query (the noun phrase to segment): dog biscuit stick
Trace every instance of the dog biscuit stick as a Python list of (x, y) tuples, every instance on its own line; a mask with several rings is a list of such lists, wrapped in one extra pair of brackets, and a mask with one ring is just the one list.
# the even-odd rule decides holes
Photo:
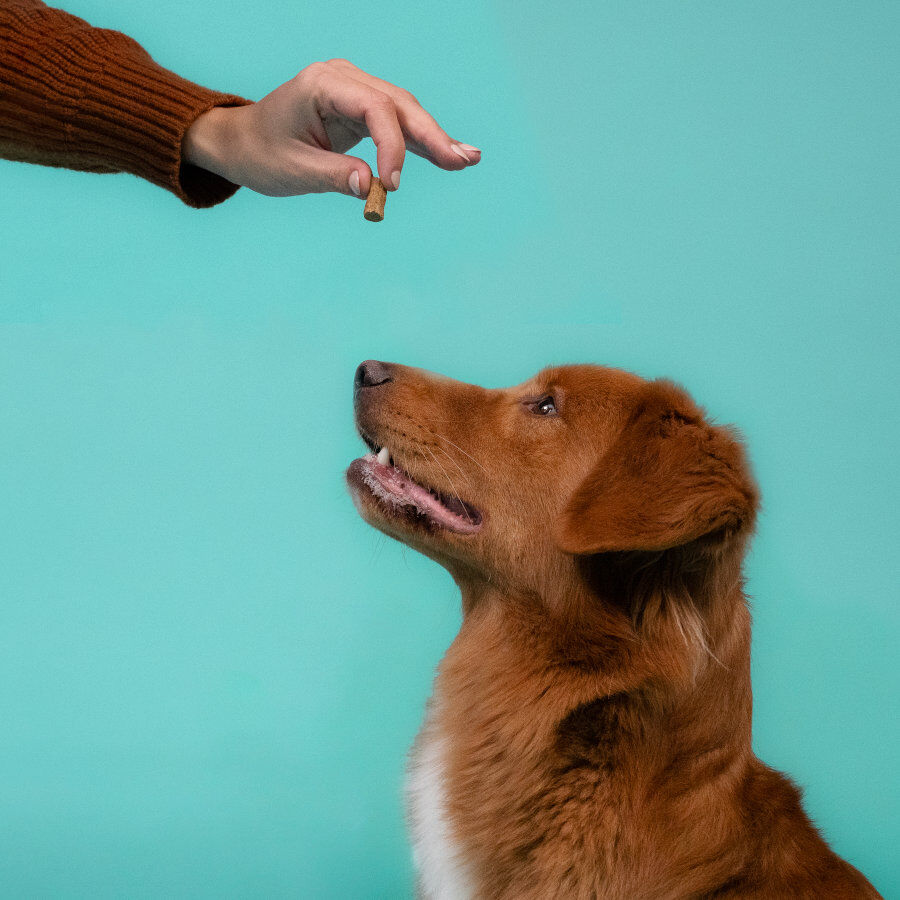
[(366, 220), (376, 222), (382, 221), (384, 217), (384, 210), (386, 199), (386, 191), (382, 182), (379, 178), (373, 177), (371, 181), (370, 188), (367, 198), (364, 211), (364, 216)]

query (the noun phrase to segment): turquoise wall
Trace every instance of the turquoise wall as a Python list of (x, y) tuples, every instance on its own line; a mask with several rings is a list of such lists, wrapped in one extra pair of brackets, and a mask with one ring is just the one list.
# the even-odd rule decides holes
[(412, 157), (382, 225), (365, 223), (359, 201), (333, 195), (275, 201), (244, 191), (217, 209), (196, 212), (139, 180), (0, 163), (0, 868), (0, 892), (13, 896), (403, 898), (412, 888), (400, 793), (404, 755), (418, 727), (433, 669), (460, 622), (456, 591), (444, 571), (363, 525), (346, 494), (341, 473), (362, 447), (353, 430), (350, 400), (353, 367), (366, 356), (419, 365), (490, 386), (519, 382), (547, 362), (596, 361), (681, 380), (718, 420), (738, 423), (746, 435), (766, 502), (747, 573), (755, 613), (756, 751), (804, 785), (809, 810), (837, 850), (867, 873), (885, 896), (898, 896), (898, 515), (898, 45), (900, 5), (876, 2), (413, 3), (334, 4), (69, 1), (66, 9), (136, 36), (159, 61), (202, 83), (258, 98), (311, 61), (340, 55), (415, 92), (456, 138), (484, 148), (480, 167), (447, 175)]

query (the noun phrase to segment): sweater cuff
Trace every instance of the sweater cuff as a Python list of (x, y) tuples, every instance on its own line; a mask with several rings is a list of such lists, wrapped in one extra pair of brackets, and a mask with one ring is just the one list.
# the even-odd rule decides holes
[(110, 164), (120, 171), (127, 171), (169, 190), (190, 206), (197, 208), (210, 207), (232, 196), (239, 186), (209, 171), (185, 162), (182, 158), (182, 141), (187, 130), (196, 118), (213, 107), (247, 105), (250, 101), (235, 95), (222, 93), (199, 86), (158, 65), (136, 42), (117, 32), (93, 28), (91, 47), (80, 48), (77, 41), (67, 47), (70, 62), (77, 65), (80, 50), (84, 50), (83, 64), (93, 69), (73, 112), (73, 118), (67, 127), (68, 136), (75, 144), (92, 143), (99, 158), (108, 154)]

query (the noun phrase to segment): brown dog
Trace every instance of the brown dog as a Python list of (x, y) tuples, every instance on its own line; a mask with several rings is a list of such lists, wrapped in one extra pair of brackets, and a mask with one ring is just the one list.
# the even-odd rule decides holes
[(346, 475), (356, 504), (367, 522), (445, 565), (461, 589), (464, 617), (460, 631), (440, 666), (426, 721), (414, 748), (409, 781), (410, 815), (420, 894), (434, 900), (473, 898), (623, 898), (875, 898), (879, 895), (859, 872), (832, 852), (805, 814), (793, 783), (757, 760), (751, 747), (750, 618), (742, 587), (741, 566), (759, 497), (740, 444), (730, 430), (706, 424), (702, 412), (680, 387), (593, 365), (552, 368), (515, 389), (487, 390), (401, 366), (368, 361), (356, 372), (354, 400), (358, 429), (373, 453), (352, 463)]

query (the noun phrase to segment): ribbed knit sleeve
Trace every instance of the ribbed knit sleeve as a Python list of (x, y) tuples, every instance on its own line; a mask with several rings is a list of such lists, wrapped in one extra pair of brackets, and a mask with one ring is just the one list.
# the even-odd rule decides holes
[(249, 100), (200, 87), (157, 65), (141, 46), (120, 32), (91, 27), (87, 22), (35, 0), (0, 0), (0, 158), (96, 172), (129, 172), (170, 190), (192, 207), (208, 207), (229, 198), (238, 187), (215, 174), (182, 161), (181, 144), (188, 127), (202, 113), (215, 106), (244, 105)]

